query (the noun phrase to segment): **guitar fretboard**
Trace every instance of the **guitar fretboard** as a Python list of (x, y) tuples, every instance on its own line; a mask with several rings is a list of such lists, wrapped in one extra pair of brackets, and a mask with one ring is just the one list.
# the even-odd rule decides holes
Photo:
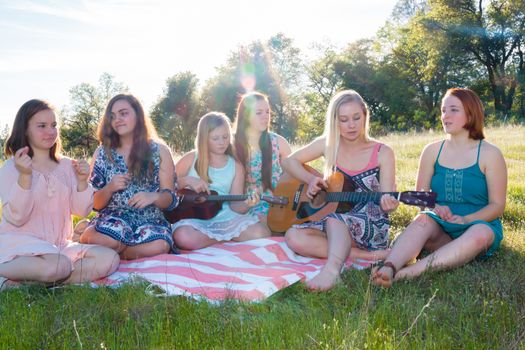
[(382, 195), (389, 194), (399, 200), (399, 192), (329, 192), (326, 196), (326, 201), (331, 202), (349, 202), (353, 203), (362, 202), (369, 202), (367, 201), (379, 202)]

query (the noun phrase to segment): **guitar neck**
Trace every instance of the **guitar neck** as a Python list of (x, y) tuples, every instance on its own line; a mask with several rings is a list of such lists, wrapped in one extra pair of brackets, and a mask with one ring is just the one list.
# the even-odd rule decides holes
[(249, 195), (209, 195), (205, 197), (207, 201), (243, 201), (247, 199)]
[(355, 203), (372, 201), (375, 202), (379, 202), (381, 197), (385, 194), (389, 194), (398, 200), (400, 196), (400, 192), (328, 192), (325, 198), (327, 202), (346, 202)]

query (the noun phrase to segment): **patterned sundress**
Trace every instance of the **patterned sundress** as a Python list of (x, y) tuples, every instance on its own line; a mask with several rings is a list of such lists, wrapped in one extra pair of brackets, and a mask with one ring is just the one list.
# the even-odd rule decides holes
[[(245, 187), (248, 191), (252, 191), (259, 190), (260, 195), (272, 195), (272, 191), (270, 188), (263, 191), (262, 176), (262, 152), (259, 150), (250, 154), (250, 160), (247, 167), (247, 171)], [(273, 188), (275, 188), (283, 171), (281, 165), (280, 152), (277, 134), (270, 132), (269, 133), (272, 149), (272, 176), (271, 183)], [(261, 200), (258, 204), (250, 209), (249, 213), (267, 215), (269, 210), (269, 204), (266, 202)]]
[[(95, 226), (97, 231), (129, 246), (133, 246), (154, 241), (160, 239), (165, 240), (173, 249), (173, 241), (171, 236), (170, 225), (159, 208), (153, 205), (142, 208), (133, 208), (127, 203), (137, 192), (155, 192), (159, 190), (160, 184), (159, 176), (160, 162), (159, 144), (151, 142), (153, 166), (153, 175), (150, 179), (146, 178), (139, 179), (133, 176), (128, 187), (113, 194), (107, 206), (100, 210), (90, 224)], [(108, 157), (103, 147), (99, 146), (97, 159), (96, 159), (90, 181), (95, 190), (101, 190), (116, 174), (125, 174), (129, 172), (123, 156), (119, 155), (115, 150), (111, 148), (112, 162)]]
[[(388, 248), (389, 229), (390, 225), (388, 214), (383, 211), (378, 203), (370, 201), (356, 204), (347, 212), (342, 213), (336, 212), (328, 215), (320, 221), (308, 222), (293, 226), (297, 228), (314, 228), (326, 232), (326, 219), (333, 218), (345, 223), (348, 228), (348, 232), (359, 248), (371, 251)], [(372, 155), (368, 164), (364, 169), (357, 171), (350, 171), (338, 166), (336, 167), (336, 171), (341, 172), (344, 176), (345, 183), (351, 183), (356, 192), (376, 192), (380, 191), (380, 185), (379, 180), (380, 170), (378, 162), (378, 154), (382, 144), (378, 143), (374, 147)]]
[[(184, 219), (177, 222), (172, 225), (172, 231), (181, 226), (189, 226), (218, 241), (226, 241), (238, 237), (249, 226), (259, 222), (258, 216), (251, 214), (240, 214), (232, 210), (228, 202), (224, 202), (222, 208), (216, 216), (208, 220), (194, 219)], [(209, 189), (217, 191), (219, 195), (226, 195), (230, 194), (231, 186), (235, 176), (235, 161), (232, 156), (228, 156), (227, 164), (221, 168), (208, 167), (208, 172), (211, 182)], [(200, 178), (195, 169), (195, 163), (197, 156), (196, 154), (188, 176)]]

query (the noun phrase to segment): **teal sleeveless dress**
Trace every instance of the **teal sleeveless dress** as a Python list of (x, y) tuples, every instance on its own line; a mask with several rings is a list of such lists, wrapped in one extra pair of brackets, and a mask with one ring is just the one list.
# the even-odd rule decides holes
[[(489, 201), (487, 184), (485, 174), (482, 173), (479, 164), (479, 159), (482, 140), (480, 140), (476, 163), (470, 167), (459, 169), (453, 169), (445, 167), (439, 164), (439, 158), (445, 141), (442, 142), (439, 152), (434, 165), (434, 173), (431, 180), (431, 191), (438, 193), (436, 203), (443, 206), (448, 206), (453, 214), (463, 216), (468, 215), (479, 210), (487, 205)], [(484, 224), (490, 227), (494, 233), (494, 240), (492, 244), (485, 255), (485, 257), (491, 256), (498, 248), (503, 238), (503, 230), (501, 222), (499, 218), (489, 222), (481, 220), (476, 220), (467, 224), (460, 224), (452, 223), (442, 220), (438, 215), (431, 211), (422, 211), (436, 221), (446, 233), (453, 239), (460, 237), (469, 227), (478, 224)]]
[[(224, 202), (222, 208), (216, 216), (208, 220), (194, 219), (183, 219), (171, 225), (172, 232), (179, 227), (184, 226), (189, 226), (218, 241), (227, 241), (237, 237), (246, 229), (251, 225), (259, 222), (258, 216), (249, 213), (241, 214), (234, 211), (230, 208), (229, 202)], [(228, 156), (228, 160), (225, 166), (221, 168), (208, 167), (208, 174), (212, 182), (209, 187), (212, 190), (217, 191), (219, 195), (229, 195), (231, 186), (235, 176), (235, 161), (233, 157)], [(200, 178), (195, 168), (195, 163), (197, 159), (197, 153), (194, 158), (192, 166), (188, 174), (190, 176)]]

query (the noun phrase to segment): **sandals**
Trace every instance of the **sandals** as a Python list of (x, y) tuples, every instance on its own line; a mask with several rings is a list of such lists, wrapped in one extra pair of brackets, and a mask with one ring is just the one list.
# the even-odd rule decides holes
[(387, 267), (391, 268), (393, 273), (392, 276), (392, 278), (393, 280), (397, 272), (397, 269), (392, 262), (388, 261), (384, 261), (382, 265), (382, 267)]

